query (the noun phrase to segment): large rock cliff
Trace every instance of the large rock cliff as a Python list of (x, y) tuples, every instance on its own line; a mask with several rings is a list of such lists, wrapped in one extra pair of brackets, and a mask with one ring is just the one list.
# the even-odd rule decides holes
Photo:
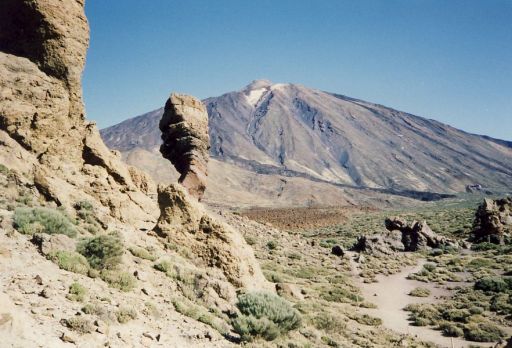
[[(118, 153), (109, 151), (102, 141), (95, 124), (85, 120), (81, 86), (81, 76), (89, 40), (88, 24), (84, 14), (84, 2), (80, 0), (8, 0), (0, 2), (0, 164), (8, 166), (21, 185), (36, 189), (45, 199), (70, 210), (78, 202), (86, 200), (98, 207), (98, 218), (105, 227), (110, 223), (124, 223), (147, 230), (154, 227), (159, 216), (157, 231), (178, 243), (182, 243), (194, 253), (190, 258), (202, 260), (201, 266), (220, 269), (226, 278), (237, 287), (255, 287), (266, 283), (252, 252), (238, 233), (230, 227), (211, 218), (197, 201), (179, 187), (160, 188), (159, 195), (161, 214), (155, 199), (156, 187), (147, 175), (122, 163)], [(174, 154), (170, 157), (183, 175), (181, 182), (194, 194), (201, 195), (204, 190), (208, 149), (207, 117), (205, 107), (194, 98), (174, 95), (169, 104), (169, 119), (163, 118), (162, 127), (169, 130), (169, 121), (184, 129), (185, 139), (191, 139), (190, 145), (182, 146), (183, 136), (169, 137), (166, 143), (170, 148), (174, 145)]]
[(110, 215), (118, 220), (148, 227), (155, 219), (156, 203), (141, 191), (140, 186), (155, 192), (156, 188), (147, 177), (123, 164), (117, 154), (108, 150), (102, 142), (95, 124), (85, 120), (82, 98), (81, 77), (89, 41), (89, 28), (84, 12), (84, 2), (79, 0), (68, 1), (50, 0), (7, 0), (0, 2), (0, 145), (3, 155), (0, 160), (30, 185), (34, 185), (47, 200), (55, 201), (58, 205), (71, 206), (77, 201), (86, 199), (101, 203), (106, 221)]

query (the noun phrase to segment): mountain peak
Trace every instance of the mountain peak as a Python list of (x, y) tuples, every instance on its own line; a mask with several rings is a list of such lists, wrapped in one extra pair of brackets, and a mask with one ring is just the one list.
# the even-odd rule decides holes
[(246, 90), (253, 90), (263, 88), (267, 88), (273, 85), (273, 82), (269, 80), (265, 79), (256, 79), (258, 80), (254, 80), (243, 89)]

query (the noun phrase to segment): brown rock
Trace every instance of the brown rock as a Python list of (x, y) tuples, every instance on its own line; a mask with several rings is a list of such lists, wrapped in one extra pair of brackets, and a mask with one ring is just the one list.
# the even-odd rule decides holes
[(276, 292), (281, 296), (286, 298), (302, 300), (304, 299), (304, 297), (300, 290), (293, 284), (285, 283), (277, 283), (275, 286)]
[(51, 252), (60, 250), (69, 251), (74, 251), (76, 248), (76, 241), (70, 238), (65, 235), (59, 234), (50, 235), (43, 233), (37, 233), (39, 234), (34, 234), (31, 240), (38, 248), (41, 253), (46, 256), (50, 254)]
[(265, 279), (255, 258), (252, 250), (246, 243), (240, 234), (234, 231), (232, 227), (209, 216), (200, 203), (191, 198), (182, 186), (175, 184), (167, 186), (161, 184), (158, 188), (158, 200), (161, 210), (161, 214), (154, 231), (161, 237), (165, 237), (175, 244), (187, 249), (197, 258), (195, 262), (200, 265), (220, 269), (228, 281), (237, 287), (244, 287), (248, 289), (254, 289), (271, 288)]
[(204, 193), (206, 186), (207, 167), (209, 156), (208, 114), (202, 102), (191, 96), (182, 95), (173, 93), (168, 100), (165, 106), (165, 111), (159, 125), (162, 135), (163, 144), (160, 149), (163, 156), (170, 160), (180, 174), (179, 182), (188, 190), (190, 194), (200, 200)]
[(439, 248), (445, 246), (460, 247), (456, 241), (440, 236), (433, 232), (425, 221), (421, 222), (414, 221), (410, 223), (403, 219), (396, 217), (385, 219), (385, 225), (388, 230), (387, 233), (371, 235), (361, 235), (352, 249), (370, 254), (383, 254), (387, 255), (400, 251), (410, 251), (427, 250), (433, 248)]
[(43, 280), (41, 276), (40, 275), (36, 275), (34, 278), (35, 281), (37, 285), (43, 285)]
[(94, 124), (85, 120), (82, 100), (81, 79), (89, 37), (89, 30), (84, 13), (84, 2), (80, 0), (62, 2), (58, 0), (6, 0), (0, 2), (0, 152), (3, 162), (23, 175), (18, 176), (35, 187), (46, 199), (68, 207), (80, 200), (96, 201), (104, 207), (98, 211), (99, 215), (108, 214), (124, 222), (149, 225), (158, 217), (153, 215), (157, 210), (156, 203), (146, 195), (152, 184), (140, 175), (134, 175), (120, 159), (105, 147)]
[(61, 334), (60, 338), (63, 342), (70, 343), (76, 343), (76, 339), (70, 334), (65, 332)]
[(44, 298), (51, 298), (54, 294), (54, 293), (50, 287), (47, 286), (38, 294)]
[(340, 257), (344, 256), (345, 253), (342, 247), (338, 245), (336, 245), (332, 247), (331, 252), (333, 254)]
[(475, 214), (472, 236), (472, 241), (476, 243), (485, 242), (489, 242), (497, 244), (503, 244), (506, 238), (510, 238), (512, 234), (512, 197), (509, 197), (495, 200), (489, 199), (484, 199), (484, 201), (478, 208)]

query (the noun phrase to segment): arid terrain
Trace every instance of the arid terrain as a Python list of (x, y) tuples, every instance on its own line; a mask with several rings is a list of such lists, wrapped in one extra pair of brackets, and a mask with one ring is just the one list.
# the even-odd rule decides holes
[(440, 123), (377, 105), (296, 85), (257, 81), (240, 91), (202, 101), (190, 95), (171, 93), (161, 109), (102, 132), (85, 117), (81, 79), (89, 43), (89, 26), (82, 0), (5, 0), (0, 2), (0, 347), (269, 347), (290, 348), (337, 347), (512, 347), (512, 197), (507, 197), (512, 181), (512, 154), (509, 142), (465, 133)]

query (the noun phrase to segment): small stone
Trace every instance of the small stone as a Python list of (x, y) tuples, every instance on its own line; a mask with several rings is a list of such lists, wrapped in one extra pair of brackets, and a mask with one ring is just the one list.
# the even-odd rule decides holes
[(95, 320), (94, 324), (97, 328), (96, 327), (96, 332), (103, 334), (106, 334), (108, 331), (108, 327), (106, 323), (104, 321), (100, 320)]
[(76, 342), (75, 338), (70, 335), (70, 334), (63, 332), (60, 338), (63, 342), (71, 343), (75, 344)]
[(148, 296), (149, 296), (149, 293), (147, 289), (145, 288), (143, 288), (141, 289), (142, 293), (143, 293)]
[(154, 340), (153, 336), (148, 332), (144, 332), (143, 335), (143, 336), (148, 338), (152, 340)]
[(49, 298), (52, 297), (53, 293), (51, 289), (49, 287), (45, 287), (39, 294), (41, 296), (45, 298)]
[(43, 281), (41, 276), (40, 275), (36, 275), (34, 278), (34, 279), (36, 283), (37, 284), (39, 285), (43, 285)]
[(343, 257), (344, 255), (344, 251), (342, 247), (338, 245), (336, 245), (332, 247), (331, 253), (337, 256)]
[(211, 341), (213, 338), (213, 336), (211, 332), (210, 331), (206, 331), (204, 335), (205, 338)]

